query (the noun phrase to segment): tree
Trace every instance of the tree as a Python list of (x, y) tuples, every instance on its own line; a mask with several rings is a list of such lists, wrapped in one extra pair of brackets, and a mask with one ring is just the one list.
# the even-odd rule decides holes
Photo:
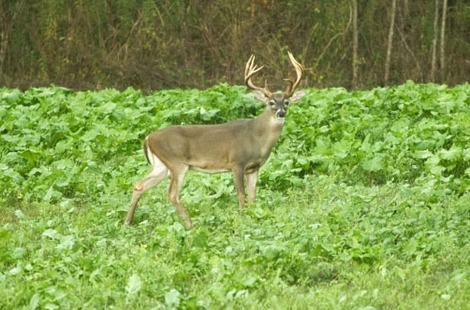
[(0, 79), (3, 75), (3, 70), (6, 58), (8, 46), (12, 29), (18, 15), (23, 5), (23, 1), (17, 2), (19, 3), (11, 2), (7, 5), (7, 1), (3, 2), (3, 0), (0, 4)]
[(391, 57), (393, 42), (394, 28), (395, 24), (396, 6), (396, 0), (392, 0), (392, 7), (390, 17), (390, 24), (387, 43), (387, 48), (385, 65), (385, 69), (384, 84), (387, 85), (389, 84), (390, 67)]
[(433, 37), (431, 51), (431, 70), (430, 75), (433, 82), (436, 80), (435, 76), (436, 72), (437, 52), (438, 30), (439, 10), (439, 0), (435, 0), (434, 3), (435, 8), (434, 12), (433, 33)]
[(445, 32), (446, 24), (447, 0), (443, 0), (442, 15), (441, 27), (440, 48), (440, 68), (443, 73), (445, 70)]
[(353, 26), (353, 41), (352, 62), (352, 84), (353, 88), (357, 88), (358, 84), (358, 66), (359, 62), (358, 55), (358, 17), (357, 0), (353, 0), (352, 3)]

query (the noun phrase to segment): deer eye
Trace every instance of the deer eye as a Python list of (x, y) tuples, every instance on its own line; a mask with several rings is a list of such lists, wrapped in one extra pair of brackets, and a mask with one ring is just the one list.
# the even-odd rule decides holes
[(275, 106), (275, 102), (274, 101), (270, 101), (269, 104), (271, 106)]
[(286, 100), (285, 102), (284, 100), (284, 104), (287, 106), (291, 103), (290, 102)]

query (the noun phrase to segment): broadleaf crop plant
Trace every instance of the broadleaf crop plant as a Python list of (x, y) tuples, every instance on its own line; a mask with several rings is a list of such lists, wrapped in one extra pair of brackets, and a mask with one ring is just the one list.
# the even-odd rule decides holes
[(263, 105), (255, 102), (243, 87), (221, 84), (206, 90), (162, 90), (146, 95), (135, 89), (74, 92), (60, 87), (32, 88), (25, 91), (2, 88), (0, 94), (0, 309), (9, 309), (419, 309), (465, 309), (469, 304), (470, 197), (468, 188), (470, 175), (470, 88), (468, 84), (451, 87), (433, 84), (416, 84), (410, 81), (400, 86), (352, 92), (342, 88), (308, 89), (306, 98), (290, 107), (283, 133), (268, 161), (261, 169), (257, 202), (239, 213), (231, 174), (189, 174), (183, 187), (182, 198), (195, 223), (194, 229), (186, 231), (166, 196), (167, 181), (144, 196), (130, 228), (123, 225), (134, 183), (149, 171), (141, 149), (143, 139), (150, 132), (171, 124), (207, 124), (258, 116)]

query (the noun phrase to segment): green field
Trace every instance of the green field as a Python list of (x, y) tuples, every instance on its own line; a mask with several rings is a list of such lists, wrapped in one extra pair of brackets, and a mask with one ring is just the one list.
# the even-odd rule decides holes
[(231, 174), (210, 175), (191, 173), (186, 177), (181, 197), (196, 226), (187, 231), (166, 195), (168, 180), (144, 195), (135, 214), (133, 227), (123, 226), (134, 184), (150, 170), (142, 152), (142, 141), (149, 132), (173, 124), (219, 123), (234, 119), (259, 115), (263, 107), (240, 87), (221, 84), (207, 90), (165, 90), (146, 95), (135, 89), (76, 92), (55, 86), (28, 90), (0, 89), (0, 309), (420, 309), (470, 309), (470, 84), (451, 88), (434, 84), (415, 84), (410, 81), (400, 86), (351, 92), (341, 88), (309, 89), (303, 101), (291, 105), (282, 136), (260, 173), (257, 202), (240, 213)]

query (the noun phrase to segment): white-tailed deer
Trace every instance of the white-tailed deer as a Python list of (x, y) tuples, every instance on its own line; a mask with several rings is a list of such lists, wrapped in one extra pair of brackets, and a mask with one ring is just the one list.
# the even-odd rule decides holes
[(211, 125), (191, 125), (171, 126), (154, 132), (147, 136), (144, 143), (144, 152), (148, 161), (152, 167), (152, 172), (134, 186), (132, 199), (125, 223), (130, 225), (136, 208), (141, 195), (165, 179), (170, 178), (168, 196), (188, 228), (192, 227), (191, 219), (181, 203), (179, 197), (179, 193), (186, 171), (191, 170), (209, 173), (227, 172), (232, 171), (238, 198), (239, 208), (243, 210), (245, 203), (245, 194), (244, 183), (246, 178), (248, 198), (251, 202), (255, 200), (258, 170), (266, 161), (270, 154), (272, 148), (280, 136), (289, 103), (300, 100), (304, 95), (304, 91), (294, 92), (301, 80), (303, 67), (289, 51), (288, 56), (296, 72), (296, 80), (285, 79), (288, 85), (285, 91), (272, 93), (269, 89), (266, 81), (264, 87), (255, 86), (252, 81), (252, 76), (262, 69), (254, 64), (255, 56), (250, 57), (245, 68), (245, 85), (252, 90), (256, 99), (265, 103), (266, 106), (262, 115), (254, 119), (240, 119), (223, 124)]

